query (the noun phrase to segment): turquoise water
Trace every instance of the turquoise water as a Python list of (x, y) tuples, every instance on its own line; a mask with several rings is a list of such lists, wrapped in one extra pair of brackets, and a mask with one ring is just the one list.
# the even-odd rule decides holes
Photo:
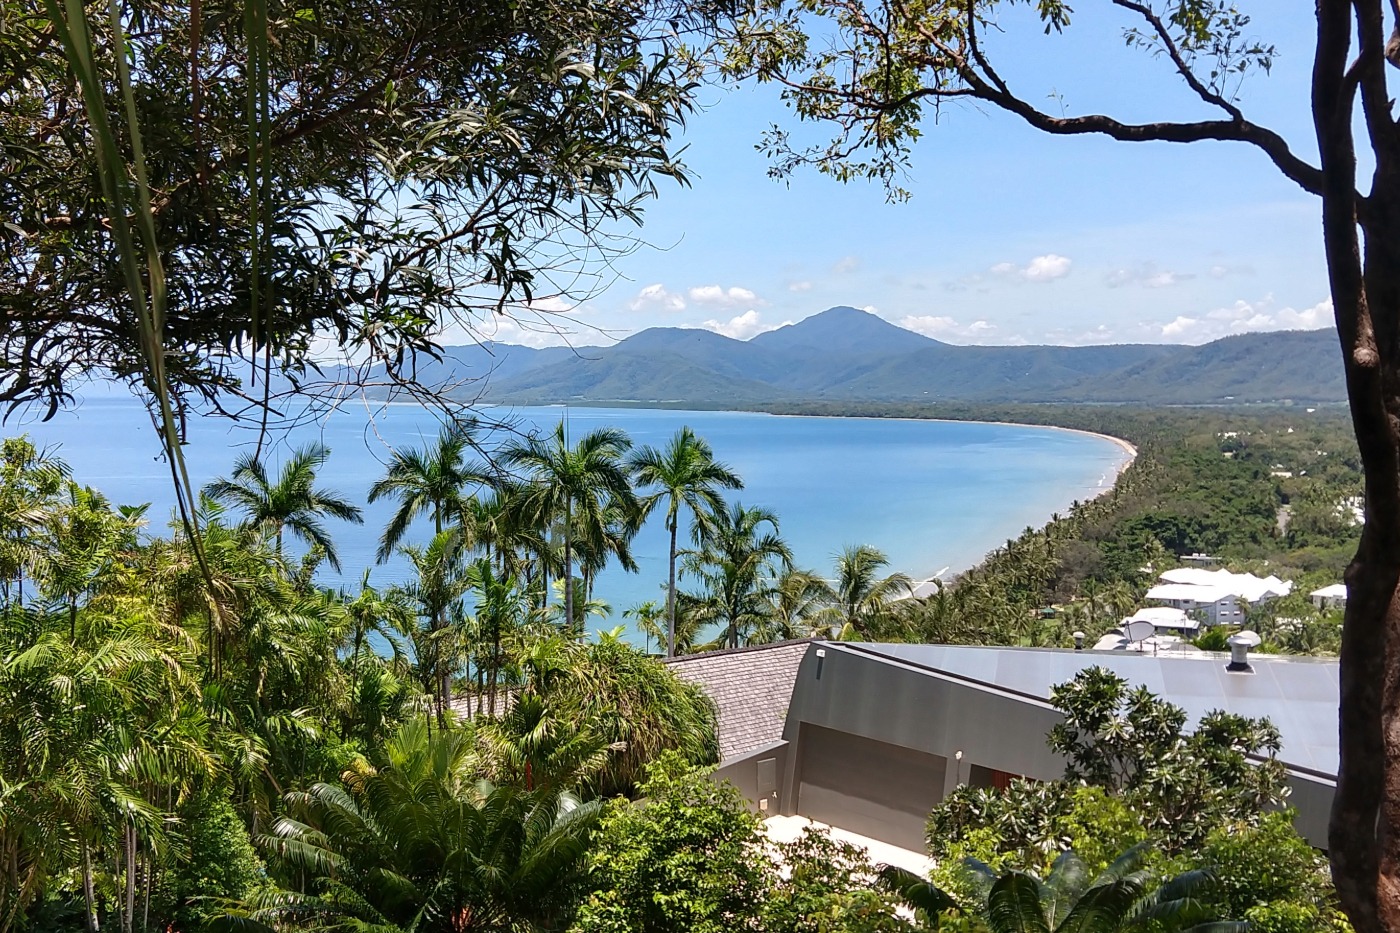
[[(745, 504), (765, 506), (778, 514), (783, 534), (801, 566), (829, 573), (833, 555), (847, 544), (873, 544), (890, 556), (891, 566), (920, 580), (965, 569), (1027, 526), (1041, 526), (1052, 513), (1107, 488), (1126, 455), (1108, 439), (1060, 430), (1012, 425), (881, 419), (784, 417), (757, 413), (569, 408), (570, 436), (604, 425), (624, 428), (638, 444), (662, 445), (681, 425), (690, 425), (744, 480), (747, 488), (733, 495)], [(5, 425), (5, 434), (28, 433), (39, 444), (56, 445), (79, 479), (122, 504), (152, 503), (152, 525), (162, 526), (173, 505), (169, 476), (144, 409), (128, 398), (96, 398), (50, 422)], [(390, 445), (420, 445), (439, 430), (431, 414), (416, 406), (394, 405), (375, 410), (372, 421), (363, 407), (344, 409), (279, 439), (269, 455), (275, 463), (293, 446), (319, 439), (333, 450), (320, 484), (362, 503), (370, 485), (381, 475)], [(621, 624), (621, 610), (661, 595), (666, 572), (666, 535), (658, 514), (633, 544), (640, 574), (611, 569), (600, 578), (594, 592), (614, 607), (614, 616), (597, 627)], [(326, 568), (321, 580), (330, 585), (357, 585), (367, 567), (376, 586), (403, 579), (408, 571), (402, 559), (374, 567), (377, 538), (394, 505), (382, 502), (366, 508), (366, 525), (331, 524), (344, 569), (338, 575)], [(227, 472), (238, 451), (251, 448), (252, 433), (213, 418), (190, 421), (186, 453), (193, 481), (200, 485)], [(552, 427), (564, 413), (562, 407), (496, 409), (491, 413), (523, 430)]]

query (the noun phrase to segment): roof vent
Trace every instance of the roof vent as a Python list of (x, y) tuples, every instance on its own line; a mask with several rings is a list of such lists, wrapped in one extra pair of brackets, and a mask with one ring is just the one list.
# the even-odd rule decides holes
[(1262, 640), (1258, 634), (1249, 630), (1244, 630), (1233, 635), (1227, 640), (1231, 653), (1231, 660), (1226, 669), (1234, 673), (1253, 673), (1253, 669), (1248, 660), (1248, 653), (1250, 649), (1258, 646)]

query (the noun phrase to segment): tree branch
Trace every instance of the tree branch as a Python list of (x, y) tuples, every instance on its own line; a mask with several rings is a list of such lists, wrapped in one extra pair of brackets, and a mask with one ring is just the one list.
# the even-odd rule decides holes
[(1111, 0), (1116, 5), (1138, 13), (1150, 24), (1177, 70), (1189, 86), (1203, 101), (1226, 111), (1235, 121), (1244, 121), (1244, 116), (1240, 109), (1219, 94), (1205, 87), (1190, 68), (1182, 56), (1179, 49), (1159, 16), (1147, 5), (1136, 0)]

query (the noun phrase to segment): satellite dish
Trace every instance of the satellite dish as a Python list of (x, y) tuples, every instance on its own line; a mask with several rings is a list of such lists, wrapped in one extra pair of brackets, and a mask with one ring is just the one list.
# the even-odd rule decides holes
[(1153, 636), (1156, 631), (1155, 625), (1150, 621), (1142, 620), (1129, 620), (1124, 627), (1127, 640), (1132, 643), (1140, 643)]
[(1256, 632), (1249, 630), (1243, 630), (1231, 636), (1227, 641), (1231, 645), (1237, 644), (1242, 645), (1248, 648), (1254, 648), (1261, 644), (1262, 638)]

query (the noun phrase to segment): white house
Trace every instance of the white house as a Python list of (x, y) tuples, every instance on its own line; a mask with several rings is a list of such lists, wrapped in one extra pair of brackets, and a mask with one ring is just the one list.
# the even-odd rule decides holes
[(1318, 609), (1330, 609), (1345, 608), (1347, 600), (1347, 587), (1342, 582), (1323, 587), (1310, 593), (1311, 600)]
[(1164, 583), (1181, 584), (1220, 588), (1255, 605), (1291, 593), (1293, 585), (1291, 581), (1284, 581), (1273, 575), (1262, 579), (1250, 574), (1237, 574), (1223, 569), (1212, 571), (1199, 568), (1185, 567), (1165, 571), (1160, 578)]
[(1163, 606), (1172, 608), (1188, 615), (1195, 614), (1208, 625), (1228, 624), (1226, 625), (1244, 624), (1244, 614), (1237, 601), (1237, 594), (1223, 587), (1188, 583), (1166, 582), (1153, 587), (1147, 591), (1146, 598)]
[(1130, 623), (1141, 621), (1151, 623), (1157, 633), (1165, 633), (1176, 632), (1188, 634), (1194, 637), (1200, 626), (1199, 621), (1190, 617), (1183, 609), (1170, 606), (1151, 606), (1138, 609), (1134, 615), (1123, 620), (1124, 631)]

